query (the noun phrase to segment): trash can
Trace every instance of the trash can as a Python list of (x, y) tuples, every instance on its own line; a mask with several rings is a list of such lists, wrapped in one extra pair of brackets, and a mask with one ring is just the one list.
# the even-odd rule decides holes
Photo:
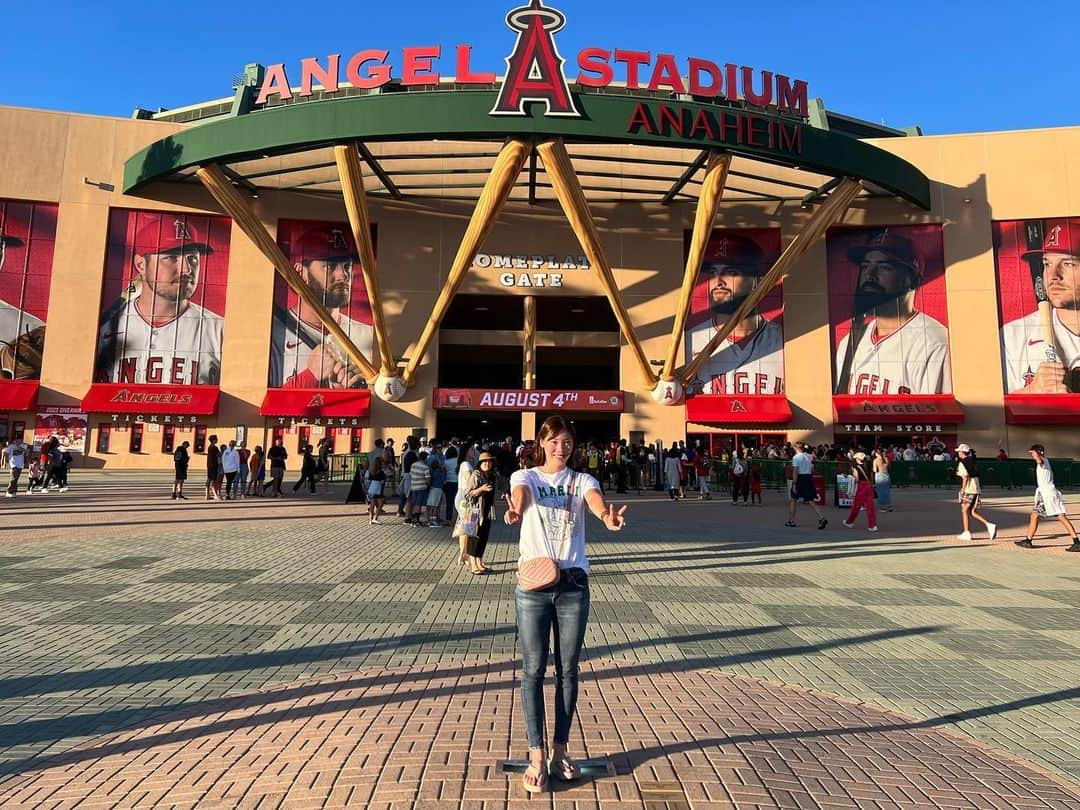
[(815, 472), (812, 477), (812, 479), (816, 494), (815, 504), (819, 506), (824, 506), (826, 503), (826, 486), (825, 477), (821, 474)]

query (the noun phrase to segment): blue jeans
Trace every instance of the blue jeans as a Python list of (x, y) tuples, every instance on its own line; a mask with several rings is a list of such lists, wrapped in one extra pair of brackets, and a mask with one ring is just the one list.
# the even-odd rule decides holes
[(523, 655), (521, 678), (522, 697), (529, 748), (544, 748), (545, 714), (543, 696), (543, 681), (546, 672), (549, 642), (554, 628), (555, 671), (556, 675), (554, 744), (567, 743), (578, 694), (578, 663), (587, 625), (590, 603), (588, 576), (580, 567), (562, 570), (560, 581), (551, 587), (541, 591), (527, 591), (517, 588), (515, 594), (518, 633)]

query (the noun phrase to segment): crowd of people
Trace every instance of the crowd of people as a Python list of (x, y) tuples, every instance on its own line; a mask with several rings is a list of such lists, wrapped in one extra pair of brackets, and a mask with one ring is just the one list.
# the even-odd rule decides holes
[(28, 445), (21, 439), (17, 438), (7, 443), (0, 454), (4, 464), (10, 471), (9, 483), (5, 494), (6, 498), (13, 499), (19, 494), (20, 480), (26, 473), (26, 494), (64, 493), (68, 491), (69, 470), (73, 460), (71, 453), (61, 443), (58, 437), (54, 435), (37, 446)]

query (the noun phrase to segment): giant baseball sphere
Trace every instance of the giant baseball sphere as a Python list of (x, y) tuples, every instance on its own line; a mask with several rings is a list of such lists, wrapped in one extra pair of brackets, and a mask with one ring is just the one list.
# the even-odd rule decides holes
[(390, 377), (380, 374), (374, 384), (374, 393), (381, 399), (388, 402), (395, 402), (400, 400), (405, 394), (407, 389), (403, 379), (399, 376)]
[(661, 379), (654, 388), (651, 393), (652, 399), (659, 404), (672, 406), (677, 405), (682, 403), (684, 398), (684, 390), (680, 382), (676, 380), (666, 381)]

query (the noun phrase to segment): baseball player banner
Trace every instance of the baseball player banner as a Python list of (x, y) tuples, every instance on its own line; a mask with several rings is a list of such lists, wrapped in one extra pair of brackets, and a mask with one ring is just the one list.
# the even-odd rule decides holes
[(22, 379), (27, 380), (40, 380), (45, 335), (58, 206), (54, 204), (0, 200), (0, 380)]
[[(779, 229), (716, 229), (711, 234), (705, 249), (701, 267), (692, 295), (685, 333), (687, 363), (710, 341), (715, 333), (740, 306), (780, 255), (781, 233)], [(776, 285), (763, 299), (755, 310), (739, 323), (701, 369), (687, 393), (711, 395), (779, 395), (784, 393), (783, 324), (783, 297), (781, 285)]]
[[(298, 220), (280, 220), (278, 228), (278, 243), (301, 277), (360, 351), (375, 364), (373, 316), (362, 276), (358, 252), (347, 223)], [(358, 388), (367, 386), (361, 372), (307, 304), (278, 275), (275, 288), (269, 379), (270, 388)]]
[(996, 222), (992, 224), (1001, 331), (1003, 373), (1006, 392), (1012, 394), (1053, 394), (1080, 393), (1080, 217)]
[(942, 233), (940, 224), (880, 228), (833, 228), (827, 234), (827, 260), (830, 327), (834, 356), (834, 393), (842, 395), (877, 396), (952, 394)]
[(110, 218), (95, 373), (95, 382), (133, 384), (220, 385), (220, 377), (231, 221), (225, 217), (132, 210), (112, 210)]

